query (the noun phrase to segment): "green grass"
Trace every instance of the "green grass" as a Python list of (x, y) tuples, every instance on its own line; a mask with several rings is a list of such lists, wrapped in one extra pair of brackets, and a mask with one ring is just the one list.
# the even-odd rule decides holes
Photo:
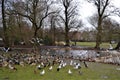
[[(95, 47), (96, 43), (94, 42), (77, 42), (77, 45), (85, 47)], [(99, 46), (102, 48), (109, 48), (109, 43), (108, 42), (104, 42)], [(112, 44), (113, 47), (116, 47), (117, 44)], [(73, 41), (72, 44), (74, 44)]]
[[(120, 71), (116, 70), (116, 68), (120, 68), (120, 66), (111, 65), (107, 64), (95, 63), (88, 63), (89, 67), (88, 69), (84, 67), (83, 63), (82, 66), (83, 67), (79, 70), (82, 72), (82, 75), (80, 75), (78, 74), (78, 70), (74, 70), (72, 66), (67, 66), (59, 71), (58, 73), (56, 70), (56, 69), (58, 65), (53, 66), (53, 70), (51, 71), (48, 70), (48, 67), (45, 68), (45, 73), (46, 71), (45, 75), (41, 76), (39, 73), (43, 70), (37, 70), (37, 72), (35, 75), (34, 70), (37, 67), (35, 66), (28, 66), (28, 65), (24, 67), (18, 66), (16, 66), (18, 70), (16, 71), (9, 70), (8, 68), (0, 68), (0, 80), (119, 80), (120, 78)], [(68, 69), (72, 69), (71, 70), (73, 74), (70, 75), (66, 72), (68, 72)]]

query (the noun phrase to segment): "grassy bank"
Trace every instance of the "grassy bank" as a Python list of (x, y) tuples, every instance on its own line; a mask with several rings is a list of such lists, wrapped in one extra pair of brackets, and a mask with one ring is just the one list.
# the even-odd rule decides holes
[[(78, 47), (79, 46), (88, 47), (95, 47), (96, 43), (94, 42), (77, 42)], [(110, 46), (108, 42), (104, 42), (99, 46), (102, 48), (109, 48), (109, 46)], [(113, 47), (116, 47), (117, 44), (112, 44)], [(73, 41), (72, 44), (74, 44)]]
[[(88, 63), (89, 67), (90, 68), (85, 68), (83, 64), (84, 63), (80, 63), (82, 64), (82, 68), (79, 70), (74, 70), (72, 66), (69, 66), (69, 65), (62, 69), (58, 72), (57, 73), (57, 69), (56, 71), (58, 65), (53, 66), (53, 70), (51, 71), (48, 70), (48, 67), (45, 68), (45, 73), (46, 71), (45, 75), (40, 75), (39, 73), (43, 70), (37, 70), (36, 75), (34, 72), (34, 68), (35, 70), (36, 66), (28, 66), (28, 65), (24, 67), (18, 66), (16, 66), (18, 70), (16, 71), (9, 70), (8, 68), (0, 68), (0, 80), (119, 80), (120, 78), (120, 70), (116, 70), (116, 68), (120, 68), (120, 66), (111, 65), (107, 64), (95, 63)], [(72, 74), (69, 74), (67, 73), (69, 68), (70, 70), (71, 68)], [(80, 74), (77, 72), (79, 71), (83, 72)]]

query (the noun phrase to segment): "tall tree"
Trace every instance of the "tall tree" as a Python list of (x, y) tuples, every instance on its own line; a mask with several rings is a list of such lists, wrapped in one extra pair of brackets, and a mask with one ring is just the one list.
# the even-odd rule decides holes
[(58, 17), (57, 15), (52, 15), (48, 18), (50, 18), (50, 23), (51, 27), (50, 25), (50, 30), (52, 41), (53, 45), (55, 45), (56, 37), (56, 22), (58, 22), (57, 16)]
[[(119, 18), (120, 16), (120, 8), (116, 9), (115, 15), (116, 14)], [(117, 45), (115, 49), (120, 49), (120, 37)], [(120, 29), (116, 29), (118, 30), (117, 33), (118, 34), (120, 35)]]
[[(75, 26), (73, 26), (74, 23), (77, 18), (76, 16), (78, 16), (77, 13), (77, 5), (76, 5), (74, 0), (61, 0), (61, 3), (63, 7), (62, 7), (64, 11), (64, 13), (60, 16), (63, 21), (65, 28), (65, 38), (66, 46), (69, 46), (70, 42), (69, 41), (69, 31), (74, 27), (75, 29)], [(76, 27), (78, 27), (77, 25)]]
[(102, 35), (102, 23), (104, 19), (110, 15), (111, 14), (106, 13), (109, 12), (107, 10), (111, 7), (110, 2), (112, 0), (87, 0), (90, 2), (94, 3), (94, 4), (97, 9), (97, 19), (98, 17), (97, 22), (97, 29), (96, 27), (97, 31), (96, 40), (96, 44), (95, 48), (99, 49), (100, 47)]
[[(32, 26), (34, 30), (34, 36), (32, 37), (36, 37), (35, 38), (39, 36), (37, 34), (39, 30), (40, 28), (41, 30), (43, 23), (44, 19), (51, 14), (55, 13), (55, 11), (51, 12), (53, 11), (50, 11), (50, 7), (52, 4), (53, 3), (48, 0), (24, 0), (24, 2), (16, 2), (18, 3), (13, 6), (15, 6), (14, 9), (15, 7), (14, 11), (15, 13), (24, 17), (28, 19), (32, 24)], [(22, 4), (19, 4), (20, 3)]]
[(2, 12), (2, 20), (3, 26), (4, 38), (3, 36), (4, 43), (4, 47), (9, 47), (9, 40), (8, 36), (7, 31), (6, 19), (5, 8), (5, 0), (2, 0), (2, 6), (1, 4)]

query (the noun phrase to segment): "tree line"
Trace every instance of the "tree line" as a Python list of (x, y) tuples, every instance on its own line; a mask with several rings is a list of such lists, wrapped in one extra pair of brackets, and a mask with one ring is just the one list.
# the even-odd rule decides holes
[(90, 24), (94, 26), (94, 28), (89, 30), (89, 29), (80, 30), (83, 26), (84, 28), (84, 22), (83, 24), (82, 20), (78, 19), (79, 15), (79, 9), (80, 3), (78, 6), (77, 2), (79, 0), (16, 0), (1, 0), (0, 2), (1, 6), (2, 22), (2, 27), (0, 32), (2, 33), (0, 36), (2, 37), (5, 45), (3, 46), (8, 47), (14, 45), (16, 42), (16, 44), (21, 41), (24, 41), (29, 44), (29, 40), (33, 38), (36, 40), (39, 38), (40, 39), (42, 39), (42, 42), (47, 43), (50, 45), (55, 45), (55, 41), (65, 41), (67, 47), (68, 46), (70, 45), (70, 40), (77, 41), (77, 40), (90, 41), (96, 41), (96, 45), (95, 48), (100, 48), (100, 44), (104, 41), (108, 41), (115, 40), (119, 41), (120, 37), (119, 35), (120, 30), (120, 26), (118, 22), (115, 21), (110, 18), (111, 15), (117, 15), (119, 18), (120, 14), (120, 9), (118, 8), (116, 8), (112, 5), (111, 0), (85, 0), (88, 2), (94, 5), (94, 7), (96, 7), (97, 12), (91, 17), (89, 19)]

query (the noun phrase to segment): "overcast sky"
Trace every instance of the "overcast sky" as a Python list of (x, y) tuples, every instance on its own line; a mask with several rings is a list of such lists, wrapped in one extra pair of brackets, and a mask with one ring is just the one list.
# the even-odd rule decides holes
[[(80, 18), (81, 19), (83, 20), (84, 24), (87, 24), (84, 26), (91, 27), (87, 20), (88, 20), (89, 17), (93, 15), (96, 11), (95, 12), (96, 8), (90, 3), (86, 2), (86, 0), (75, 0), (80, 2), (80, 3), (79, 7), (80, 5), (79, 13), (81, 15)], [(120, 8), (120, 0), (110, 0), (114, 2), (112, 2), (115, 6), (116, 7)], [(112, 18), (119, 22), (120, 22), (120, 17), (116, 16), (113, 16)], [(1, 11), (0, 13), (0, 18), (1, 16)]]
[[(82, 16), (80, 18), (83, 20), (87, 27), (91, 27), (91, 25), (88, 23), (88, 21), (87, 21), (89, 17), (92, 16), (95, 12), (96, 11), (96, 8), (91, 3), (86, 2), (85, 0), (83, 1), (83, 0), (78, 0), (83, 4), (81, 4), (81, 8), (80, 8), (80, 15)], [(120, 0), (113, 0), (113, 2), (112, 2), (115, 5), (115, 7), (120, 8)], [(117, 16), (112, 16), (111, 18), (115, 19), (116, 21), (120, 22), (120, 17)], [(112, 0), (111, 0), (112, 1)], [(81, 1), (82, 1), (82, 2)]]

